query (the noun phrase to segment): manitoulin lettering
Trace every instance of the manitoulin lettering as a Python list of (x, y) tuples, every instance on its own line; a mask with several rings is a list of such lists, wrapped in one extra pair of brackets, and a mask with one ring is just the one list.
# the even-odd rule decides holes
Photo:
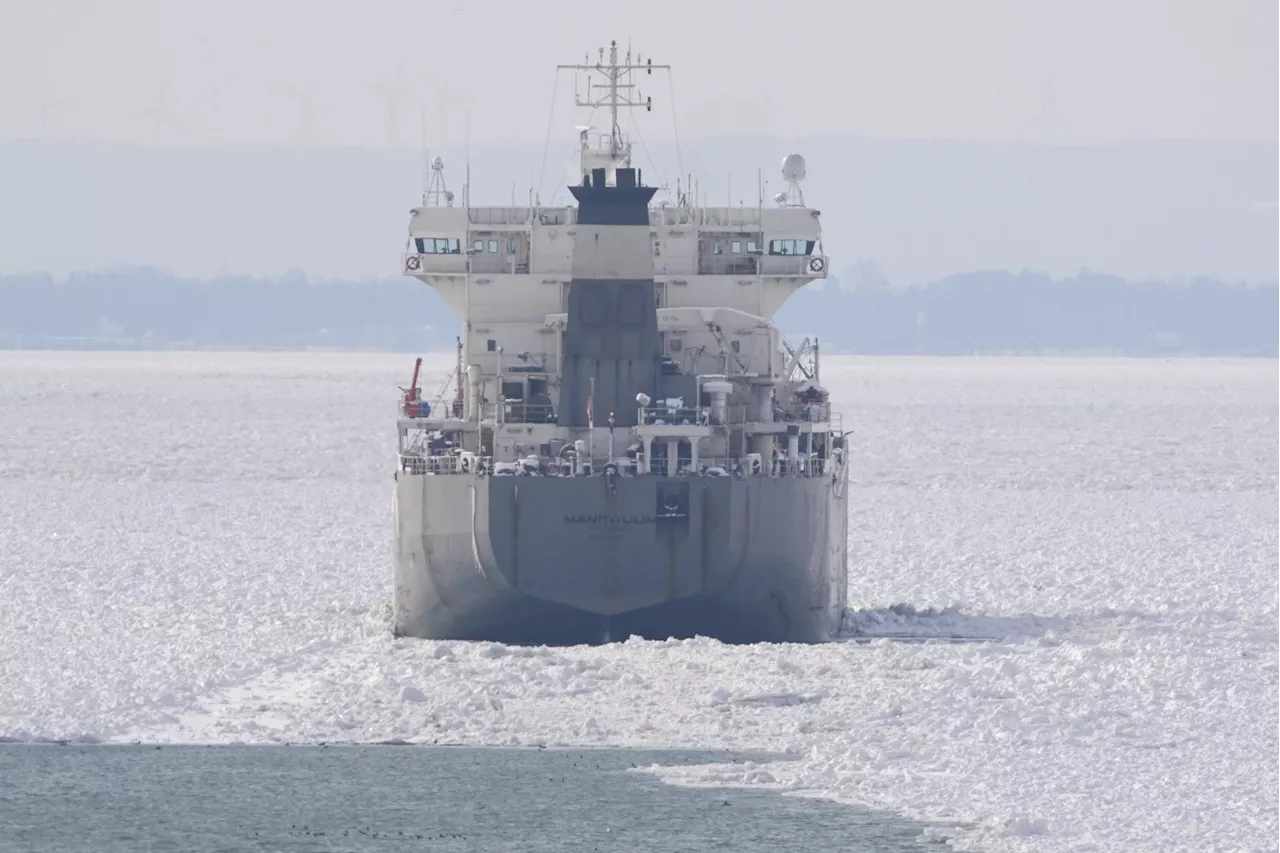
[(592, 524), (633, 525), (652, 524), (656, 523), (656, 517), (651, 515), (641, 515), (567, 514), (564, 517), (564, 524)]

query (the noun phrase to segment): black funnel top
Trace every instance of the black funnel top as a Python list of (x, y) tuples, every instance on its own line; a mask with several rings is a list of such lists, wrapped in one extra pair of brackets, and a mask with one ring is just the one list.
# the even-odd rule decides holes
[(606, 170), (594, 169), (589, 178), (584, 176), (583, 186), (568, 188), (579, 204), (578, 223), (590, 225), (648, 225), (648, 205), (657, 188), (640, 186), (636, 168), (618, 168), (616, 172), (616, 186), (606, 186)]

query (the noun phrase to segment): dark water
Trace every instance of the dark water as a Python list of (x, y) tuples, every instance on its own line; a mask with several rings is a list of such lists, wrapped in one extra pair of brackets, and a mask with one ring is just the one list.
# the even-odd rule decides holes
[(96, 853), (259, 851), (685, 851), (937, 851), (940, 845), (919, 840), (921, 826), (847, 806), (762, 791), (679, 788), (629, 767), (743, 760), (725, 753), (393, 747), (389, 746), (292, 747), (252, 746), (196, 747), (9, 745), (0, 748), (0, 851), (92, 851)]

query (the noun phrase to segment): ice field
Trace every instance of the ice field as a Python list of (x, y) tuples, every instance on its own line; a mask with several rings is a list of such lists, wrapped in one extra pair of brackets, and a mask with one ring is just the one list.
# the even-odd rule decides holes
[[(354, 354), (0, 352), (0, 738), (165, 742), (400, 741), (481, 744), (720, 747), (777, 750), (794, 759), (770, 764), (663, 768), (672, 783), (751, 785), (857, 802), (923, 820), (957, 849), (993, 851), (1272, 851), (1277, 849), (1277, 434), (1277, 362), (1260, 360), (823, 358), (823, 379), (853, 432), (848, 639), (823, 646), (724, 646), (706, 639), (550, 649), (392, 639), (388, 615), (396, 386), (408, 383), (411, 356)], [(426, 391), (434, 391), (450, 360), (431, 358)]]

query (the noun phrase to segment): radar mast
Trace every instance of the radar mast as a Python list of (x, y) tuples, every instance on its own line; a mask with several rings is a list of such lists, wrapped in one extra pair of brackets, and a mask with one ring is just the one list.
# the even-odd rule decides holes
[(631, 143), (622, 132), (619, 122), (619, 109), (643, 107), (647, 112), (652, 110), (652, 98), (643, 96), (631, 79), (632, 72), (641, 71), (651, 75), (653, 69), (670, 70), (670, 65), (654, 65), (651, 59), (643, 60), (638, 53), (633, 56), (629, 47), (620, 63), (617, 40), (610, 41), (607, 65), (603, 48), (599, 48), (599, 59), (591, 64), (588, 56), (582, 64), (558, 65), (558, 70), (595, 72), (603, 75), (605, 82), (597, 84), (589, 75), (585, 94), (578, 94), (575, 87), (575, 106), (593, 108), (608, 107), (610, 115), (610, 128), (607, 145), (596, 151), (591, 149), (588, 142), (589, 127), (579, 126), (582, 149), (581, 171), (584, 176), (594, 168), (605, 167), (611, 181), (616, 168), (630, 166)]

